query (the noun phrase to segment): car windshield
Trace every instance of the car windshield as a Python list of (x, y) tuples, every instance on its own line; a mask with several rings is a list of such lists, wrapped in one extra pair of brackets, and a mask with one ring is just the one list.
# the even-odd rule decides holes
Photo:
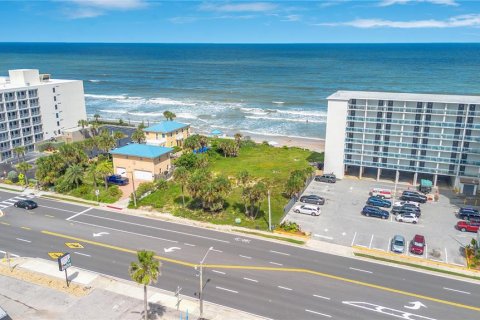
[(403, 246), (404, 244), (405, 243), (401, 240), (395, 240), (394, 244), (398, 246)]
[(425, 246), (422, 244), (424, 243), (416, 242), (415, 240), (414, 245), (414, 246), (421, 247)]

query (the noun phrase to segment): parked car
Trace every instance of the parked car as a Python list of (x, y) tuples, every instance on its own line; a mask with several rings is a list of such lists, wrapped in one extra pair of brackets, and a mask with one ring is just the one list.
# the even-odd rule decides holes
[(128, 184), (129, 183), (129, 179), (127, 177), (123, 177), (120, 175), (112, 175), (107, 178), (107, 182), (113, 184), (123, 186)]
[(458, 212), (458, 218), (465, 220), (478, 219), (476, 218), (480, 219), (480, 214), (478, 210), (471, 207), (462, 207)]
[(402, 193), (402, 197), (401, 195), (400, 200), (407, 201), (412, 201), (420, 203), (426, 203), (427, 201), (427, 197), (424, 195), (417, 192), (409, 191), (405, 191)]
[(411, 205), (413, 205), (419, 208), (420, 208), (420, 203), (412, 201), (398, 201), (393, 204), (394, 207), (400, 207), (406, 204)]
[(366, 203), (369, 205), (373, 205), (373, 206), (390, 208), (391, 206), (391, 201), (385, 199), (377, 196), (371, 196), (373, 197), (369, 197)]
[(378, 207), (373, 206), (369, 205), (366, 205), (362, 210), (362, 214), (368, 217), (372, 216), (374, 217), (378, 217), (383, 219), (387, 219), (389, 218), (389, 214), (388, 211), (381, 209)]
[(307, 214), (314, 216), (319, 216), (321, 212), (320, 209), (320, 207), (307, 204), (303, 205), (296, 206), (294, 209), (294, 212), (298, 213)]
[(386, 199), (391, 199), (392, 197), (392, 192), (390, 189), (378, 188), (372, 188), (370, 191), (370, 195), (380, 197)]
[(399, 235), (395, 235), (392, 240), (391, 243), (391, 251), (397, 253), (404, 253), (405, 249), (405, 239), (403, 236)]
[(414, 214), (417, 218), (421, 216), (421, 212), (417, 207), (417, 209), (410, 207), (406, 207), (405, 206), (398, 208), (394, 208), (392, 209), (392, 213), (397, 215)]
[(322, 205), (325, 203), (325, 199), (322, 197), (315, 195), (304, 195), (306, 196), (302, 196), (299, 201), (303, 203), (307, 203), (312, 204)]
[(410, 243), (410, 253), (421, 255), (423, 255), (426, 244), (425, 243), (425, 237), (422, 235), (420, 235), (416, 234)]
[(418, 221), (418, 220), (417, 216), (413, 213), (403, 213), (405, 214), (400, 214), (396, 216), (395, 220), (399, 222), (404, 222), (416, 224)]
[(334, 183), (336, 182), (336, 178), (335, 174), (331, 173), (332, 174), (328, 174), (318, 175), (314, 178), (315, 180), (316, 181), (321, 182)]
[(27, 210), (30, 210), (38, 207), (38, 205), (35, 201), (29, 200), (21, 200), (14, 203), (14, 207), (21, 208), (23, 208)]
[(457, 222), (456, 228), (461, 231), (464, 232), (468, 231), (469, 232), (476, 232), (479, 230), (480, 226), (480, 219), (473, 219), (469, 221), (461, 221)]

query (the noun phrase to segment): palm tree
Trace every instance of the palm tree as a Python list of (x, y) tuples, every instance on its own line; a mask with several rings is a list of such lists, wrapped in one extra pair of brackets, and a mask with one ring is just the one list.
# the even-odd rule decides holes
[(92, 135), (94, 136), (98, 135), (100, 126), (102, 126), (97, 122), (92, 122), (90, 126), (92, 131)]
[(120, 145), (119, 144), (119, 140), (124, 139), (126, 136), (126, 134), (121, 131), (114, 131), (113, 133), (113, 137), (116, 142), (116, 146)]
[(20, 157), (22, 156), (24, 157), (26, 152), (26, 148), (23, 146), (17, 146), (19, 147), (15, 147), (12, 151), (17, 157), (17, 160), (20, 161)]
[(16, 167), (19, 171), (23, 172), (25, 181), (25, 185), (27, 186), (28, 184), (27, 171), (31, 169), (32, 167), (33, 166), (24, 161), (16, 165)]
[(172, 121), (175, 117), (176, 119), (176, 115), (174, 113), (167, 110), (168, 111), (163, 112), (164, 117), (168, 120)]
[(88, 155), (89, 158), (92, 157), (93, 150), (97, 147), (97, 140), (94, 138), (88, 138), (83, 141), (83, 146)]
[(116, 140), (110, 135), (108, 131), (104, 130), (101, 134), (96, 137), (97, 143), (97, 147), (105, 153), (108, 153), (111, 149), (115, 147), (116, 143)]
[(100, 175), (101, 175), (104, 181), (105, 185), (105, 189), (108, 189), (108, 183), (107, 179), (109, 175), (113, 174), (113, 166), (111, 162), (109, 161), (103, 161), (97, 165), (97, 169), (96, 172)]
[(94, 118), (96, 123), (98, 123), (100, 118), (102, 117), (97, 113), (93, 115)]
[(66, 171), (64, 177), (66, 183), (70, 186), (74, 185), (75, 183), (76, 188), (78, 188), (80, 183), (82, 183), (84, 172), (83, 167), (77, 164), (72, 164)]
[(141, 143), (145, 142), (146, 138), (145, 134), (143, 130), (138, 129), (134, 131), (131, 137), (132, 140), (138, 142), (136, 143)]
[(242, 139), (242, 134), (240, 133), (235, 133), (234, 137), (235, 139), (235, 141), (238, 147), (240, 147)]
[(192, 151), (197, 149), (201, 147), (200, 140), (200, 136), (197, 134), (193, 135), (192, 135), (185, 139), (184, 144), (184, 148), (186, 148), (192, 150)]
[(63, 145), (59, 147), (59, 153), (63, 161), (66, 165), (81, 164), (85, 163), (87, 161), (88, 157), (82, 148), (82, 144), (76, 143), (71, 143), (67, 144), (63, 144)]
[(96, 190), (97, 188), (97, 182), (96, 178), (98, 173), (97, 171), (97, 167), (98, 165), (96, 161), (92, 161), (89, 165), (86, 171), (87, 176), (91, 177), (93, 181), (94, 187)]
[(189, 171), (184, 167), (178, 167), (174, 172), (173, 176), (175, 181), (177, 181), (181, 186), (182, 197), (183, 207), (185, 207), (185, 200), (184, 193), (184, 189), (189, 178)]
[(203, 135), (199, 135), (198, 138), (198, 143), (200, 144), (201, 148), (202, 148), (206, 147), (208, 143), (208, 139), (207, 137)]
[(305, 179), (297, 175), (291, 175), (289, 179), (287, 181), (285, 187), (285, 193), (290, 197), (295, 195), (299, 192), (301, 191), (305, 184)]
[(144, 122), (143, 119), (142, 122), (138, 125), (137, 129), (138, 127), (138, 130), (142, 130), (146, 128), (147, 128), (147, 127)]
[(78, 119), (78, 126), (81, 126), (83, 130), (87, 125), (88, 127), (88, 121), (84, 119), (80, 119), (79, 121)]
[(160, 262), (155, 258), (155, 253), (151, 251), (142, 250), (137, 252), (138, 262), (131, 262), (129, 270), (130, 276), (132, 280), (144, 286), (144, 319), (147, 320), (148, 318), (147, 290), (147, 285), (157, 282), (158, 278), (161, 274), (160, 268), (161, 266)]

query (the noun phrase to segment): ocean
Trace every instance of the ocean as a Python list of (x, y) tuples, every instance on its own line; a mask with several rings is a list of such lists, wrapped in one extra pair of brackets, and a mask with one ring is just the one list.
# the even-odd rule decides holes
[(163, 120), (162, 112), (169, 110), (177, 114), (177, 120), (189, 123), (199, 131), (209, 132), (216, 128), (227, 133), (239, 132), (255, 135), (324, 138), (327, 106), (326, 97), (338, 90), (361, 90), (480, 95), (480, 44), (249, 44), (86, 44), (48, 43), (0, 43), (0, 74), (5, 76), (10, 68), (37, 68), (42, 73), (51, 73), (53, 78), (84, 80), (87, 113), (90, 117), (97, 112), (102, 118), (152, 122)]

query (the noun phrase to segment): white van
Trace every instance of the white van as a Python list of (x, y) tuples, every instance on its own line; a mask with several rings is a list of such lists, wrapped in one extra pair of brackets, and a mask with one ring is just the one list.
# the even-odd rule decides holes
[(370, 191), (370, 195), (380, 197), (384, 199), (391, 199), (392, 197), (392, 190), (383, 188), (372, 188)]

